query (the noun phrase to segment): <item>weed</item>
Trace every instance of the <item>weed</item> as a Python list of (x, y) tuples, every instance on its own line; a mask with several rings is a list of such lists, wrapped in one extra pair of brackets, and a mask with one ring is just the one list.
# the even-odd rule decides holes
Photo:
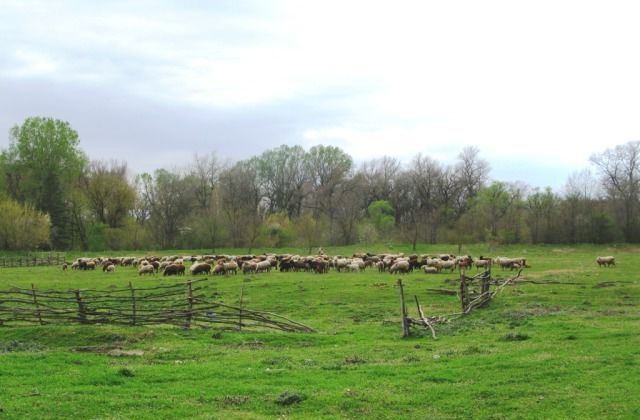
[(529, 339), (530, 338), (527, 334), (519, 333), (510, 333), (505, 335), (500, 339), (503, 341), (524, 341)]
[(288, 406), (289, 405), (301, 403), (306, 397), (303, 395), (286, 391), (280, 394), (276, 400), (276, 404)]

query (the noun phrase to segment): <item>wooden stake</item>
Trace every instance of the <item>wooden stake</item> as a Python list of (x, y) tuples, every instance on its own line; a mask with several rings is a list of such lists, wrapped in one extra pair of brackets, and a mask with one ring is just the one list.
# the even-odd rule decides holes
[(43, 325), (40, 308), (38, 302), (37, 302), (35, 285), (32, 282), (32, 285), (33, 301), (36, 308), (36, 311), (37, 315), (40, 325)]
[(468, 302), (468, 290), (465, 275), (464, 276), (464, 271), (460, 271), (460, 296), (462, 312), (464, 313), (466, 311)]
[(437, 339), (435, 331), (431, 323), (425, 315), (420, 305), (416, 294), (414, 296), (418, 310), (419, 313), (422, 320), (431, 331), (433, 339)]
[(404, 292), (403, 288), (402, 279), (398, 279), (397, 284), (400, 290), (401, 310), (401, 318), (403, 333), (402, 337), (404, 338), (409, 337), (410, 333), (409, 325), (409, 321), (407, 319), (407, 313), (404, 296)]
[(243, 282), (241, 290), (240, 298), (239, 319), (239, 331), (243, 330), (242, 329), (242, 325), (243, 305), (243, 300), (244, 286), (245, 286), (244, 282)]
[(78, 305), (78, 310), (79, 322), (81, 323), (85, 323), (87, 322), (84, 304), (82, 301), (81, 296), (80, 290), (76, 290), (75, 293), (76, 300)]
[(191, 281), (187, 281), (187, 295), (188, 311), (186, 317), (186, 323), (185, 328), (189, 329), (191, 325), (193, 304), (193, 298), (192, 285)]
[(132, 284), (133, 283), (129, 282), (129, 287), (131, 292), (132, 304), (132, 325), (136, 325), (136, 306), (135, 291), (132, 286)]

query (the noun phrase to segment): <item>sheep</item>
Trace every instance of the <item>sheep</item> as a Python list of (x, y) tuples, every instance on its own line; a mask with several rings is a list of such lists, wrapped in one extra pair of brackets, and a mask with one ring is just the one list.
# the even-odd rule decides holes
[(62, 268), (63, 271), (66, 271), (68, 267), (67, 263), (63, 263), (61, 268)]
[(352, 262), (346, 266), (345, 269), (346, 271), (357, 272), (361, 271), (363, 270), (357, 262)]
[(395, 262), (390, 268), (389, 271), (391, 274), (400, 273), (408, 273), (409, 271), (410, 265), (408, 261), (403, 260)]
[(421, 268), (424, 272), (426, 274), (434, 274), (438, 273), (438, 269), (435, 267), (424, 265), (422, 265)]
[(226, 274), (233, 272), (233, 274), (237, 274), (238, 264), (234, 261), (229, 261), (231, 262), (224, 263), (223, 266), (225, 273)]
[(599, 267), (605, 266), (606, 267), (615, 266), (615, 257), (613, 256), (599, 256), (595, 259)]
[(257, 263), (253, 261), (247, 261), (242, 264), (242, 271), (244, 274), (255, 273), (257, 270)]
[(115, 270), (116, 266), (113, 264), (109, 264), (111, 265), (107, 265), (103, 268), (103, 272), (110, 273), (115, 272)]
[(385, 271), (385, 265), (383, 261), (378, 261), (376, 264), (378, 271), (379, 272), (381, 273)]
[(437, 268), (441, 271), (444, 269), (448, 269), (451, 273), (456, 268), (456, 264), (455, 260), (442, 260), (437, 263)]
[(164, 270), (163, 276), (179, 275), (183, 275), (185, 271), (185, 266), (182, 264), (174, 264), (167, 265)]
[(204, 274), (210, 274), (211, 270), (211, 265), (207, 263), (197, 263), (199, 264), (195, 264), (190, 267), (190, 271), (192, 275), (195, 275), (203, 273)]
[(267, 260), (265, 260), (257, 263), (256, 264), (256, 272), (260, 273), (265, 272), (270, 272), (272, 267), (271, 262)]
[(152, 265), (148, 264), (144, 264), (146, 265), (141, 265), (138, 270), (139, 277), (140, 276), (142, 276), (144, 274), (155, 274), (155, 271)]
[(478, 260), (476, 260), (475, 265), (477, 270), (481, 267), (485, 269), (486, 270), (491, 268), (491, 259), (486, 259), (481, 256), (480, 256)]

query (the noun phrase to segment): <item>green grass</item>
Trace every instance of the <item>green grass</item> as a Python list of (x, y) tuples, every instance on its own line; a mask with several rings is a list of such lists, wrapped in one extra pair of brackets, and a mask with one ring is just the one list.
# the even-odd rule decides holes
[[(275, 272), (252, 276), (213, 277), (208, 287), (228, 303), (237, 304), (243, 281), (246, 307), (276, 312), (316, 328), (316, 333), (303, 334), (215, 329), (182, 330), (174, 327), (127, 327), (66, 325), (1, 327), (0, 337), (0, 418), (270, 418), (283, 416), (293, 418), (640, 418), (640, 281), (637, 275), (640, 253), (633, 247), (553, 246), (504, 247), (490, 251), (481, 246), (463, 249), (471, 254), (526, 256), (532, 266), (524, 277), (547, 284), (524, 283), (506, 288), (489, 306), (437, 329), (437, 341), (426, 330), (406, 339), (400, 339), (399, 302), (394, 276), (377, 272), (313, 274)], [(139, 278), (134, 269), (118, 267), (116, 273), (62, 271), (56, 267), (0, 269), (0, 288), (35, 285), (42, 290), (133, 285), (140, 286), (168, 282), (167, 278)], [(456, 297), (426, 293), (427, 287), (454, 288), (457, 274), (426, 275), (415, 273), (404, 276), (406, 296), (418, 295), (427, 315), (458, 312)], [(596, 255), (616, 254), (618, 267), (610, 269), (596, 267)], [(422, 247), (417, 252), (457, 252), (454, 246)], [(136, 352), (129, 356), (112, 356), (107, 351), (115, 347)], [(346, 254), (359, 250), (353, 247), (326, 251)], [(413, 304), (408, 306), (412, 316), (417, 315)], [(495, 276), (510, 275), (497, 269)], [(399, 246), (394, 251), (409, 251)]]

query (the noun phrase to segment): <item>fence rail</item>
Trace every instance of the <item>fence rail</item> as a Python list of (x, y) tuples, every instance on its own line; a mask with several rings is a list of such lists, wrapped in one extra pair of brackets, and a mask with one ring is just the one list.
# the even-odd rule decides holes
[(42, 325), (62, 323), (137, 325), (170, 324), (189, 328), (195, 325), (228, 324), (238, 328), (249, 327), (271, 328), (292, 332), (311, 332), (312, 328), (273, 313), (246, 309), (240, 299), (240, 306), (234, 306), (214, 301), (206, 296), (206, 278), (168, 285), (135, 289), (130, 282), (128, 287), (105, 289), (81, 289), (62, 291), (51, 290), (45, 291), (38, 290), (33, 284), (31, 288), (14, 287), (8, 290), (0, 290), (0, 326), (29, 323)]
[(39, 254), (11, 257), (0, 257), (0, 267), (6, 268), (17, 267), (49, 266), (54, 265), (60, 265), (66, 262), (66, 255), (63, 253), (49, 253), (47, 254)]

